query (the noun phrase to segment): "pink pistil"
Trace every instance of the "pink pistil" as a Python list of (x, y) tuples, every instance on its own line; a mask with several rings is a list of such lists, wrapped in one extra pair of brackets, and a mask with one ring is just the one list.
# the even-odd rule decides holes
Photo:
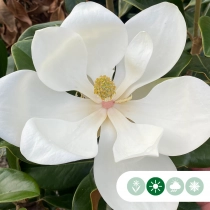
[(112, 107), (113, 107), (113, 106), (115, 102), (113, 101), (109, 101), (105, 102), (107, 101), (102, 101), (102, 106), (103, 108), (108, 109)]

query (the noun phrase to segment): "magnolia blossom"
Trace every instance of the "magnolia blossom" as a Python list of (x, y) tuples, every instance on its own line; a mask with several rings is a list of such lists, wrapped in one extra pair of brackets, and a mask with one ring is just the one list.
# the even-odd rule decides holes
[[(64, 21), (60, 27), (51, 27), (36, 31), (32, 44), (32, 56), (36, 72), (29, 70), (21, 70), (4, 77), (0, 81), (0, 137), (14, 145), (19, 146), (22, 153), (28, 160), (40, 164), (55, 165), (95, 157), (94, 166), (94, 173), (96, 184), (103, 198), (114, 210), (136, 210), (140, 209), (149, 210), (176, 210), (178, 203), (129, 203), (120, 198), (116, 190), (116, 181), (122, 173), (131, 170), (177, 170), (168, 156), (182, 155), (195, 149), (205, 142), (210, 137), (210, 93), (209, 86), (199, 79), (187, 76), (167, 80), (157, 85), (156, 80), (164, 75), (172, 68), (179, 58), (185, 45), (186, 37), (186, 26), (183, 16), (175, 5), (168, 3), (158, 4), (143, 11), (132, 18), (125, 24), (115, 15), (97, 3), (89, 2), (78, 4)], [(74, 96), (65, 91), (75, 90), (80, 97)], [(116, 72), (113, 79), (113, 70), (116, 66)], [(97, 140), (98, 133), (100, 135), (99, 146)]]

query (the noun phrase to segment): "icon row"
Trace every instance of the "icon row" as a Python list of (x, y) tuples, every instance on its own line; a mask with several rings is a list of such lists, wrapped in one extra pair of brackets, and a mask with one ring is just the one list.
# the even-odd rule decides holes
[(127, 188), (130, 194), (134, 195), (138, 195), (142, 194), (145, 191), (145, 187), (151, 195), (157, 196), (163, 193), (165, 189), (166, 189), (169, 194), (174, 195), (174, 196), (179, 195), (183, 192), (185, 187), (187, 192), (191, 195), (195, 196), (200, 194), (203, 191), (204, 187), (202, 180), (196, 177), (193, 177), (188, 180), (185, 185), (183, 181), (179, 178), (178, 177), (174, 177), (169, 179), (165, 185), (164, 181), (160, 178), (158, 177), (154, 177), (148, 180), (146, 186), (145, 183), (142, 179), (138, 177), (133, 177), (135, 178), (130, 179), (127, 184)]

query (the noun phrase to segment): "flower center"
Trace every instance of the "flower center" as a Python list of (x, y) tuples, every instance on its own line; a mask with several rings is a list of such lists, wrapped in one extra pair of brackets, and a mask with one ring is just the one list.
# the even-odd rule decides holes
[(94, 87), (94, 94), (98, 95), (102, 100), (102, 101), (106, 102), (110, 102), (111, 101), (113, 96), (116, 92), (116, 87), (114, 83), (110, 78), (105, 75), (103, 75), (101, 76), (95, 80)]
[(106, 109), (108, 109), (112, 107), (113, 107), (115, 102), (113, 100), (111, 101), (102, 101), (102, 107)]
[(119, 99), (115, 101), (112, 100), (113, 97), (116, 93), (116, 87), (114, 83), (110, 78), (105, 75), (103, 75), (101, 76), (95, 80), (94, 87), (94, 94), (98, 95), (102, 100), (102, 107), (108, 109), (114, 106), (115, 103), (118, 104), (124, 103), (129, 101), (132, 99), (132, 95), (127, 98), (121, 99)]

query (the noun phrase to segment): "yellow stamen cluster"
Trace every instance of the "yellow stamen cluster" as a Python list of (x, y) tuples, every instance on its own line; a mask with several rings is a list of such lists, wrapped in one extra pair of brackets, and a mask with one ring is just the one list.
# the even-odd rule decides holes
[(103, 101), (107, 101), (111, 100), (113, 96), (116, 92), (116, 87), (113, 81), (108, 77), (104, 75), (101, 76), (95, 80), (94, 89), (94, 94), (98, 95)]

